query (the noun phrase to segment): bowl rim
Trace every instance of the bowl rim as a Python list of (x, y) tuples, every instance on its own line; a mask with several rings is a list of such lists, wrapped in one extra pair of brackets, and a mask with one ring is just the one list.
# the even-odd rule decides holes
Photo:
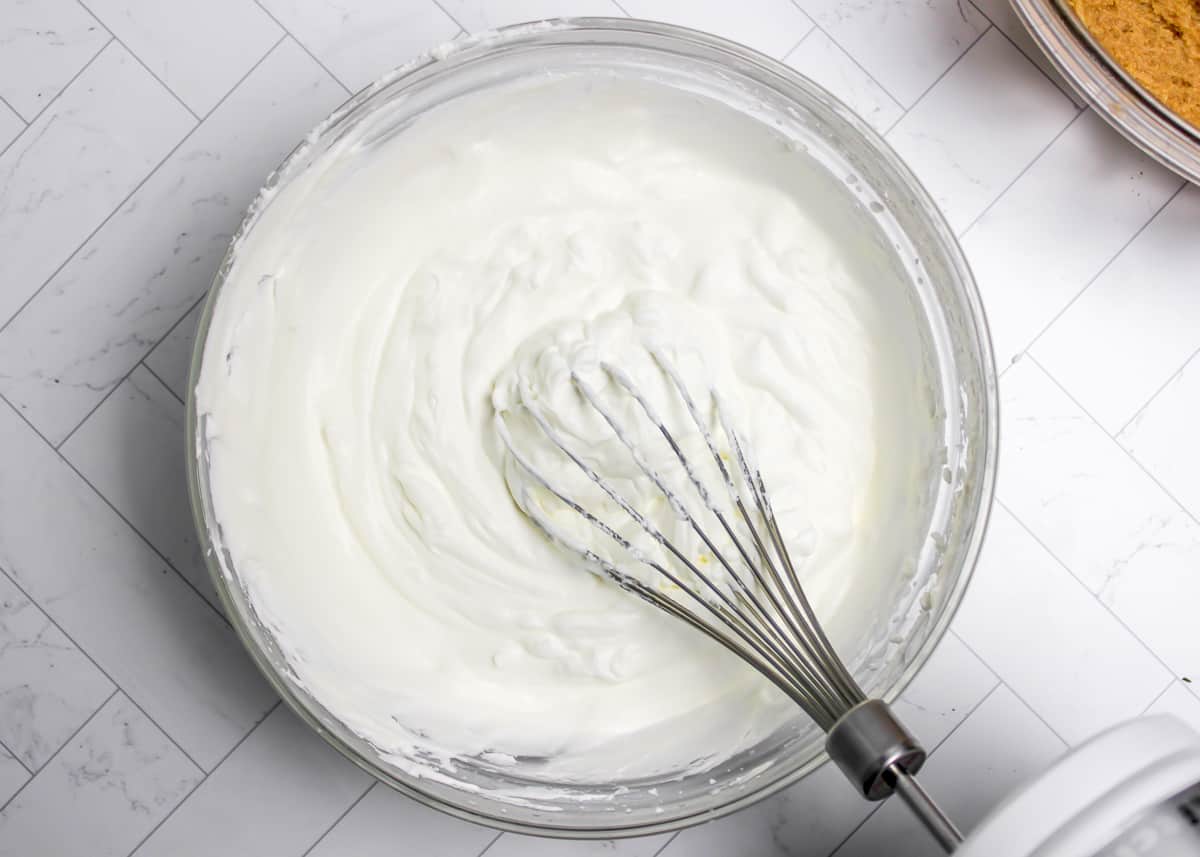
[(1098, 41), (1064, 0), (1010, 0), (1018, 18), (1054, 68), (1094, 111), (1124, 137), (1156, 161), (1191, 182), (1200, 184), (1200, 128), (1183, 119), (1133, 78)]
[(232, 238), (203, 303), (190, 361), (186, 402), (186, 473), (190, 504), (204, 559), (225, 615), (255, 665), (291, 710), (340, 754), (379, 781), (423, 805), (454, 817), (506, 832), (578, 840), (612, 839), (672, 832), (728, 815), (788, 788), (829, 761), (824, 750), (791, 771), (716, 806), (649, 822), (585, 828), (522, 821), (445, 799), (396, 776), (374, 764), (321, 722), (260, 647), (230, 589), (216, 553), (203, 498), (196, 389), (215, 305), (231, 267), (239, 243), (292, 163), (304, 155), (311, 143), (381, 89), (408, 80), (448, 60), (478, 55), (495, 47), (568, 31), (644, 35), (711, 48), (764, 72), (781, 77), (817, 95), (862, 138), (916, 201), (958, 281), (966, 321), (974, 327), (982, 386), (979, 399), (980, 437), (977, 453), (980, 459), (978, 505), (964, 541), (961, 568), (924, 640), (883, 698), (893, 702), (909, 685), (947, 633), (976, 567), (992, 512), (999, 450), (999, 408), (998, 381), (990, 333), (978, 287), (957, 237), (923, 185), (877, 131), (825, 89), (782, 62), (731, 40), (682, 26), (636, 18), (570, 17), (516, 24), (462, 37), (417, 57), (350, 96), (284, 157), (257, 193)]

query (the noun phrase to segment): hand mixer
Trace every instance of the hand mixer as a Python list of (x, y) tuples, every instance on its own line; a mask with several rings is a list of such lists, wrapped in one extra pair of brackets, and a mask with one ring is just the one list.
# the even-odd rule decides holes
[(495, 415), (495, 429), (511, 456), (535, 482), (605, 535), (621, 554), (654, 571), (673, 586), (664, 591), (619, 567), (618, 561), (569, 536), (529, 497), (515, 498), (524, 511), (553, 541), (568, 547), (623, 588), (710, 637), (754, 667), (800, 707), (826, 732), (826, 752), (867, 800), (881, 800), (896, 792), (947, 852), (953, 852), (963, 837), (914, 777), (926, 759), (926, 752), (881, 699), (868, 699), (834, 649), (809, 603), (784, 540), (762, 475), (745, 440), (734, 428), (719, 392), (707, 389), (714, 417), (728, 444), (724, 454), (678, 371), (661, 351), (650, 349), (651, 356), (690, 415), (713, 460), (722, 486), (706, 484), (670, 429), (632, 378), (617, 366), (599, 363), (613, 390), (636, 401), (637, 411), (657, 428), (695, 492), (690, 503), (657, 472), (615, 411), (577, 371), (569, 376), (578, 393), (599, 413), (673, 510), (707, 548), (723, 577), (705, 572), (639, 509), (634, 508), (609, 479), (588, 465), (586, 451), (574, 448), (555, 428), (528, 387), (520, 391), (519, 402), (544, 435), (592, 481), (664, 552), (661, 559), (642, 549), (537, 469), (530, 456), (516, 445), (501, 412)]

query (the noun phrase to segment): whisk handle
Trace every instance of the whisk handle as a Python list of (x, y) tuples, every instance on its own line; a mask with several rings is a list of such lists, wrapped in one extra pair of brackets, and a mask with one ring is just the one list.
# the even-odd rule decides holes
[(858, 704), (843, 715), (828, 732), (825, 746), (828, 754), (865, 798), (874, 801), (881, 800), (893, 794), (894, 786), (886, 774), (893, 767), (914, 774), (918, 772), (926, 759), (926, 753), (914, 736), (897, 720), (886, 703), (877, 699), (870, 699)]
[(963, 840), (962, 834), (912, 775), (900, 768), (893, 768), (888, 770), (888, 778), (893, 781), (894, 790), (917, 818), (936, 840), (947, 854), (954, 852)]
[(854, 786), (869, 800), (881, 800), (896, 792), (949, 854), (962, 840), (961, 834), (913, 777), (925, 763), (926, 753), (914, 736), (897, 720), (887, 704), (880, 700), (872, 699), (858, 704), (841, 717), (828, 732), (825, 749)]

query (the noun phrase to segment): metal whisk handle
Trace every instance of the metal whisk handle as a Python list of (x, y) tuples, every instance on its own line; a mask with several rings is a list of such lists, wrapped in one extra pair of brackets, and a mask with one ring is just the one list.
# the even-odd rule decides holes
[(923, 825), (938, 842), (946, 853), (952, 853), (963, 840), (963, 836), (957, 828), (910, 773), (899, 768), (890, 770), (889, 776), (893, 779), (895, 791)]
[(887, 704), (880, 700), (872, 699), (858, 704), (842, 716), (829, 731), (825, 749), (854, 786), (869, 800), (881, 800), (896, 792), (911, 810), (948, 853), (953, 851), (962, 840), (961, 834), (914, 778), (926, 759), (926, 752), (912, 735), (895, 717)]

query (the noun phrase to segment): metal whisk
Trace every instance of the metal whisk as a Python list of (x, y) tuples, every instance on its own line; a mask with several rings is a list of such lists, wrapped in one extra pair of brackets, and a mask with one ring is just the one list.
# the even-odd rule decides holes
[[(571, 382), (582, 397), (602, 416), (643, 474), (651, 480), (678, 518), (699, 538), (725, 578), (707, 573), (588, 463), (586, 451), (574, 448), (552, 424), (529, 389), (520, 390), (519, 403), (549, 441), (593, 482), (647, 535), (687, 572), (672, 570), (667, 562), (642, 549), (537, 469), (529, 456), (516, 445), (501, 412), (495, 415), (495, 429), (515, 461), (535, 482), (605, 535), (635, 561), (659, 574), (678, 589), (666, 592), (619, 568), (615, 561), (562, 532), (529, 496), (516, 498), (522, 509), (549, 537), (575, 551), (620, 586), (703, 633), (753, 666), (805, 711), (826, 732), (826, 751), (856, 788), (868, 800), (881, 800), (896, 792), (948, 853), (963, 840), (960, 833), (913, 777), (927, 758), (924, 750), (881, 700), (867, 698), (832, 646), (815, 615), (801, 585), (760, 472), (744, 439), (734, 429), (718, 391), (708, 389), (714, 420), (728, 441), (728, 463), (678, 372), (660, 351), (650, 350), (652, 358), (682, 402), (704, 440), (724, 487), (710, 491), (670, 430), (631, 377), (614, 365), (599, 364), (618, 394), (632, 397), (640, 414), (660, 432), (707, 512), (698, 514), (695, 498), (690, 506), (652, 466), (617, 413), (579, 373), (571, 371)], [(711, 532), (722, 533), (727, 551), (721, 551)], [(730, 504), (723, 509), (717, 498), (724, 495)], [(700, 520), (710, 520), (711, 531)]]

